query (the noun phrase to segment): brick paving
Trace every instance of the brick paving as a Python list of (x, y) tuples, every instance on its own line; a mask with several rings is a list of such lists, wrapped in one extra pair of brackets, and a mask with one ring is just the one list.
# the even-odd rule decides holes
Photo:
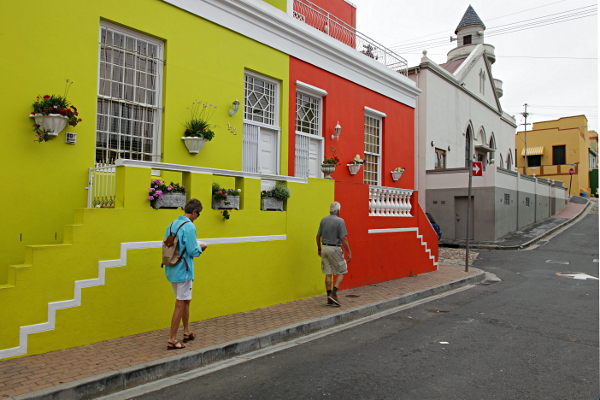
[[(166, 347), (169, 329), (164, 329), (48, 353), (0, 361), (0, 399), (22, 394), (116, 370), (215, 345), (269, 331), (278, 328), (337, 313), (343, 310), (367, 305), (468, 277), (481, 272), (475, 268), (470, 268), (468, 273), (464, 272), (464, 257), (461, 266), (457, 265), (441, 264), (438, 271), (339, 292), (342, 308), (327, 307), (325, 296), (310, 298), (236, 314), (190, 323), (190, 327), (197, 335), (197, 339), (188, 343), (184, 350), (168, 351)], [(450, 252), (445, 255), (459, 260), (459, 254)]]

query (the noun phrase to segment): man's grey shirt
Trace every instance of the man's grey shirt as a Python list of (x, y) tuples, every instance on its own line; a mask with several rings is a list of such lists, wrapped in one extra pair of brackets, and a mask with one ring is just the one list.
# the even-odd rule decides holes
[(336, 215), (332, 214), (323, 218), (320, 223), (319, 229), (317, 234), (320, 236), (323, 244), (334, 245), (341, 245), (341, 240), (348, 235), (346, 228), (344, 220)]

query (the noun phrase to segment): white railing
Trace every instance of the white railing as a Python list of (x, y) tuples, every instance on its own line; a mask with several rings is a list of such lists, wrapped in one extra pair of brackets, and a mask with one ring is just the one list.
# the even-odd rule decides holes
[(414, 190), (377, 186), (369, 186), (369, 216), (405, 217), (412, 217), (411, 211), (412, 207), (411, 202), (411, 197)]
[(361, 33), (354, 28), (318, 6), (307, 0), (294, 0), (293, 7), (293, 17), (317, 29), (349, 46), (354, 48), (361, 53), (406, 76), (408, 64), (405, 59), (367, 36)]
[(87, 208), (115, 207), (116, 192), (116, 178), (115, 165), (113, 164), (99, 163), (94, 167), (89, 169), (88, 190), (88, 195)]

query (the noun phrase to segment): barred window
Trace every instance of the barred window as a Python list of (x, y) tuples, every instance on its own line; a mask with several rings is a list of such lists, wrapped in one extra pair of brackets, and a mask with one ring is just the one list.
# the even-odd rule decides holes
[(364, 183), (371, 185), (379, 185), (380, 179), (381, 138), (381, 118), (376, 117), (366, 114), (364, 121)]
[(99, 78), (97, 109), (96, 146), (96, 162), (113, 162), (117, 158), (150, 161), (159, 161), (160, 120), (161, 100), (160, 92), (163, 72), (163, 43), (156, 40), (108, 23), (102, 23), (100, 33)]
[(296, 102), (296, 131), (313, 135), (320, 136), (320, 105), (321, 99), (299, 92), (298, 91)]
[(277, 85), (264, 79), (248, 74), (245, 75), (245, 96), (244, 119), (262, 123), (269, 125), (277, 125), (276, 113), (277, 109)]

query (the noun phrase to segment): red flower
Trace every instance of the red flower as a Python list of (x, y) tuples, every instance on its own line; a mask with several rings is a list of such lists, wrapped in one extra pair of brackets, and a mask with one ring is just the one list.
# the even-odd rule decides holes
[(66, 109), (65, 111), (70, 114), (71, 114), (74, 112), (70, 109)]
[(52, 96), (49, 95), (46, 95), (45, 94), (44, 99), (48, 99)]
[(81, 122), (83, 120), (80, 118), (79, 117), (78, 122)]

